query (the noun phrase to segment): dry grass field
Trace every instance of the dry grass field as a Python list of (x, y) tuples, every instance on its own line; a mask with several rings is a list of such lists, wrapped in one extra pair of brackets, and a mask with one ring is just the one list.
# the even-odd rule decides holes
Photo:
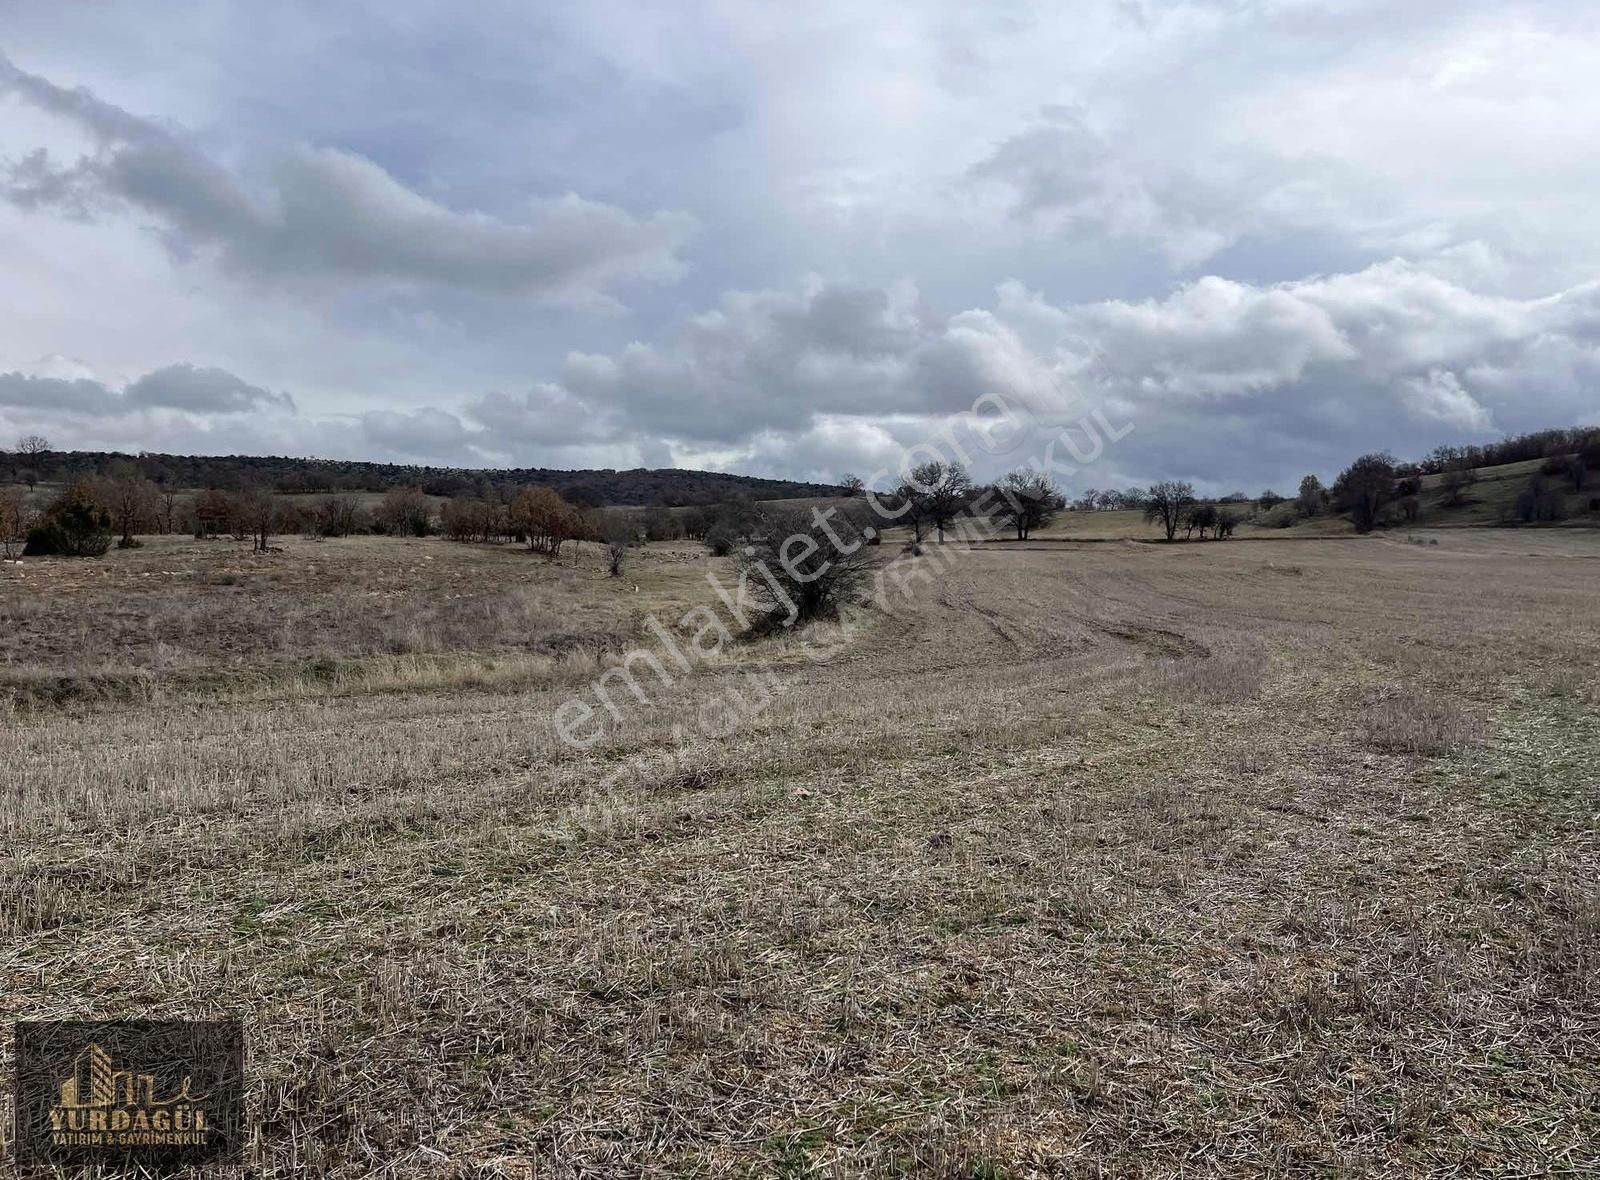
[[(820, 656), (797, 636), (746, 645), (691, 675), (583, 752), (557, 740), (553, 710), (639, 634), (645, 614), (712, 600), (694, 547), (652, 548), (615, 581), (581, 548), (557, 565), (508, 549), (374, 538), (300, 543), (259, 559), (229, 544), (169, 541), (95, 562), (39, 561), (0, 570), (0, 988), (8, 1018), (241, 1015), (248, 1023), (253, 1172), (265, 1176), (1509, 1176), (1593, 1174), (1600, 1165), (1600, 532), (1454, 530), (1290, 543), (930, 545), (909, 592), (827, 634)], [(732, 692), (752, 703), (740, 723), (676, 750)]]

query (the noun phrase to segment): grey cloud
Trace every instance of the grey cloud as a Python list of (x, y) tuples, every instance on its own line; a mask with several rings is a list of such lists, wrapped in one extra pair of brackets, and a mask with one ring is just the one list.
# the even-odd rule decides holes
[(0, 374), (0, 406), (35, 411), (103, 416), (115, 415), (126, 411), (123, 399), (94, 380), (28, 376), (18, 372)]
[(51, 416), (67, 415), (94, 418), (120, 418), (150, 410), (177, 410), (200, 418), (233, 416), (259, 411), (294, 412), (295, 405), (290, 395), (274, 393), (248, 383), (226, 370), (177, 364), (147, 373), (119, 392), (94, 379), (26, 375), (16, 372), (0, 374), (0, 406)]
[[(1283, 456), (1251, 440), (1280, 439), (1285, 451), (1347, 456), (1374, 446), (1419, 447), (1544, 425), (1553, 403), (1562, 421), (1592, 416), (1582, 392), (1600, 365), (1594, 334), (1600, 312), (1592, 286), (1525, 301), (1476, 293), (1409, 263), (1394, 261), (1351, 274), (1258, 286), (1208, 276), (1159, 299), (1055, 306), (1012, 283), (1001, 286), (993, 306), (936, 318), (905, 288), (877, 293), (822, 287), (728, 297), (716, 311), (695, 317), (677, 344), (663, 349), (636, 343), (613, 355), (570, 356), (561, 383), (525, 400), (484, 399), (472, 413), (505, 434), (559, 431), (560, 419), (598, 424), (615, 439), (661, 436), (677, 440), (683, 453), (726, 463), (761, 463), (793, 473), (838, 468), (823, 457), (822, 439), (846, 456), (875, 457), (990, 393), (1046, 422), (1067, 420), (1099, 406), (1136, 426), (1117, 459), (1128, 482), (1178, 475), (1222, 481), (1281, 477)], [(847, 341), (829, 334), (827, 309), (842, 303), (855, 309), (850, 320), (879, 326)], [(1535, 388), (1547, 399), (1540, 410), (1529, 409)]]
[(483, 426), (486, 440), (494, 440), (501, 447), (511, 444), (532, 444), (546, 446), (569, 446), (611, 442), (627, 432), (626, 424), (562, 386), (545, 383), (519, 397), (493, 391), (465, 407), (469, 415)]
[(1112, 158), (1109, 145), (1074, 112), (1056, 109), (1049, 112), (1049, 120), (1000, 142), (991, 153), (967, 169), (973, 180), (1001, 183), (1014, 192), (1013, 214), (1021, 217), (1062, 209), (1085, 209), (1106, 199), (1113, 184), (1108, 172)]
[(233, 374), (218, 368), (197, 368), (189, 364), (175, 364), (144, 375), (126, 388), (123, 397), (130, 407), (163, 407), (205, 414), (243, 413), (258, 408), (275, 408), (290, 411), (296, 409), (292, 397), (286, 393), (274, 393), (244, 381)]
[(1187, 268), (1208, 259), (1240, 236), (1238, 193), (1219, 191), (1216, 179), (1188, 173), (1177, 179), (1144, 165), (1137, 152), (1124, 149), (1092, 128), (1079, 112), (1057, 107), (1044, 110), (1042, 122), (1005, 139), (967, 169), (966, 180), (980, 187), (996, 187), (1008, 193), (1010, 216), (1056, 231), (1071, 230), (1129, 240), (1156, 248), (1177, 268)]
[(518, 222), (447, 208), (405, 187), (375, 163), (346, 151), (297, 147), (275, 162), (263, 192), (255, 193), (177, 134), (97, 99), (86, 91), (66, 90), (0, 59), (0, 92), (8, 90), (49, 112), (73, 121), (97, 142), (96, 152), (69, 165), (55, 165), (45, 151), (38, 150), (5, 166), (0, 192), (22, 208), (55, 207), (76, 215), (123, 202), (163, 219), (170, 243), (181, 253), (215, 247), (226, 268), (260, 278), (328, 277), (430, 284), (483, 293), (588, 298), (625, 279), (673, 279), (682, 268), (676, 252), (694, 225), (685, 213), (659, 213), (646, 218), (571, 194), (527, 203), (527, 220)]
[(458, 455), (474, 436), (455, 413), (428, 407), (415, 411), (372, 411), (361, 415), (360, 426), (363, 436), (371, 442), (389, 451), (412, 457)]

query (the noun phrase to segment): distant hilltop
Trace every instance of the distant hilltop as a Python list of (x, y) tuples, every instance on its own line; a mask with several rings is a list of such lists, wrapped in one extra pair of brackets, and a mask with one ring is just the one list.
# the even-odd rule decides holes
[(133, 463), (144, 477), (164, 486), (194, 489), (264, 487), (287, 493), (345, 490), (379, 492), (398, 487), (418, 487), (432, 496), (480, 495), (491, 489), (539, 484), (551, 487), (577, 505), (672, 506), (713, 504), (746, 497), (759, 500), (838, 496), (845, 490), (835, 485), (682, 469), (473, 469), (273, 456), (190, 456), (147, 453), (132, 455), (113, 452), (45, 451), (25, 456), (16, 454), (0, 457), (19, 469), (13, 476), (52, 484), (74, 476), (103, 474), (116, 465)]

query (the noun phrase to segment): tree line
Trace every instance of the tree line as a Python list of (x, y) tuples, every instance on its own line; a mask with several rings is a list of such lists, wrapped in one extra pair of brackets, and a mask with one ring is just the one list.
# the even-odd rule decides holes
[(0, 481), (35, 486), (40, 483), (65, 484), (81, 478), (101, 478), (128, 466), (159, 487), (212, 488), (234, 491), (262, 488), (287, 494), (349, 492), (381, 493), (396, 488), (412, 488), (434, 497), (485, 497), (535, 485), (550, 487), (570, 502), (586, 508), (610, 504), (678, 506), (715, 504), (738, 496), (772, 499), (840, 495), (837, 485), (678, 469), (560, 469), (522, 468), (491, 471), (431, 466), (269, 456), (188, 456), (148, 453), (133, 455), (104, 452), (58, 451), (43, 436), (28, 435), (0, 454)]
[[(613, 571), (619, 573), (628, 548), (647, 541), (696, 540), (720, 556), (759, 535), (769, 514), (746, 492), (676, 509), (663, 505), (603, 512), (551, 485), (484, 480), (447, 499), (431, 494), (424, 484), (389, 487), (375, 506), (350, 491), (295, 496), (265, 485), (180, 492), (178, 483), (150, 478), (147, 465), (125, 459), (91, 475), (75, 475), (42, 506), (18, 482), (0, 488), (0, 548), (6, 554), (100, 556), (114, 543), (131, 548), (141, 533), (189, 532), (201, 540), (230, 535), (266, 552), (280, 533), (336, 538), (361, 533), (420, 536), (438, 533), (458, 542), (518, 542), (554, 558), (571, 539), (603, 542)], [(1419, 463), (1401, 463), (1385, 452), (1360, 456), (1326, 489), (1316, 475), (1304, 476), (1293, 498), (1267, 490), (1255, 498), (1238, 491), (1214, 500), (1200, 498), (1188, 481), (1165, 480), (1148, 487), (1087, 491), (1070, 501), (1045, 473), (1022, 469), (989, 484), (978, 484), (959, 463), (928, 462), (911, 469), (891, 490), (870, 492), (857, 477), (844, 476), (840, 487), (856, 499), (872, 496), (874, 510), (847, 513), (864, 536), (890, 523), (908, 527), (913, 546), (932, 533), (942, 540), (959, 519), (980, 513), (1023, 541), (1064, 511), (1138, 510), (1170, 540), (1227, 539), (1251, 515), (1281, 525), (1334, 512), (1348, 517), (1358, 532), (1420, 519), (1424, 478), (1432, 479), (1442, 505), (1456, 507), (1469, 503), (1480, 457), (1513, 462), (1540, 460), (1504, 511), (1507, 522), (1548, 523), (1568, 515), (1571, 498), (1600, 482), (1600, 428), (1576, 428), (1523, 435), (1482, 447), (1437, 448)], [(56, 454), (41, 436), (21, 438), (11, 455), (31, 460)], [(1600, 498), (1590, 498), (1589, 511), (1600, 512)]]

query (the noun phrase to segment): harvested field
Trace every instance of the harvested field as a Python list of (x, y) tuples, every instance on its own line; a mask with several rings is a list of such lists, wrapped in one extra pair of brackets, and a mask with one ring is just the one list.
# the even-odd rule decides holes
[[(885, 605), (835, 628), (739, 646), (637, 705), (585, 751), (558, 740), (554, 711), (657, 611), (665, 621), (713, 597), (693, 549), (653, 548), (620, 585), (580, 550), (559, 566), (504, 549), (366, 538), (254, 558), (188, 542), (111, 555), (104, 564), (32, 563), (0, 582), (8, 677), (82, 675), (99, 663), (140, 671), (157, 685), (141, 697), (15, 695), (0, 741), (0, 977), (11, 1018), (241, 1014), (249, 1029), (254, 1168), (264, 1175), (597, 1176), (1581, 1175), (1600, 1167), (1600, 830), (1600, 533), (1452, 531), (1415, 546), (1402, 535), (1284, 543), (930, 545)], [(428, 655), (439, 673), (240, 695), (228, 683), (267, 664), (375, 660)], [(464, 678), (485, 659), (548, 660), (540, 675)], [(595, 636), (584, 664), (540, 650), (541, 636)], [(425, 636), (397, 654), (384, 635)]]

